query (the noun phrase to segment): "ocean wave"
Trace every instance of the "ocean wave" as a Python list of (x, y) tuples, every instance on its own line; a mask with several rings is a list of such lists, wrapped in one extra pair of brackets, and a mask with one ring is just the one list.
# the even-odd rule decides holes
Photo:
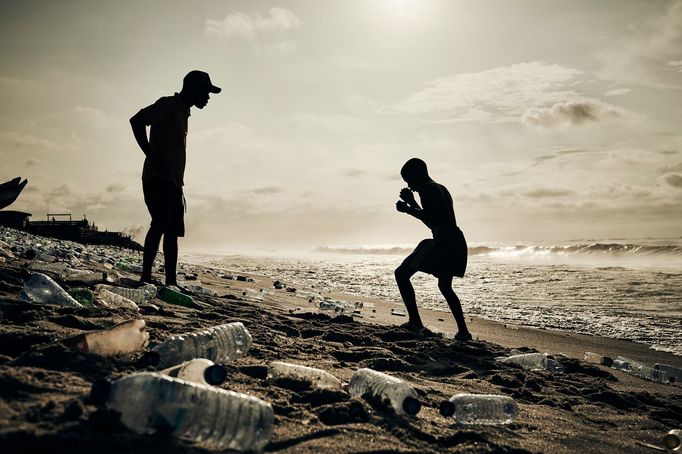
[[(523, 245), (519, 244), (511, 246), (470, 246), (468, 250), (470, 256), (481, 256), (505, 258), (526, 257), (531, 258), (581, 256), (611, 256), (615, 257), (630, 256), (637, 257), (664, 256), (678, 258), (682, 258), (682, 244), (676, 244), (646, 245), (648, 244), (596, 242), (590, 243), (559, 245)], [(405, 255), (413, 252), (413, 247), (395, 246), (378, 247), (374, 246), (354, 246), (344, 247), (325, 246), (317, 248), (316, 252), (335, 254), (370, 255)]]

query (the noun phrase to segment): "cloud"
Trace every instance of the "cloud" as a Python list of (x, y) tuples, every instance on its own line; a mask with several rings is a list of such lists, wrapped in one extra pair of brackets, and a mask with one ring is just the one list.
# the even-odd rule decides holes
[(624, 38), (617, 40), (606, 49), (601, 51), (598, 56), (603, 66), (597, 71), (597, 75), (604, 79), (626, 84), (646, 86), (656, 88), (670, 88), (681, 89), (682, 85), (676, 70), (673, 74), (668, 68), (678, 69), (680, 61), (672, 58), (679, 57), (682, 46), (682, 1), (673, 1), (664, 11), (657, 10), (657, 6), (667, 4), (663, 2), (653, 2), (648, 10), (656, 10), (654, 14), (646, 16), (634, 23), (630, 24)]
[(615, 106), (603, 102), (596, 99), (582, 99), (578, 100), (558, 103), (549, 108), (536, 108), (530, 109), (523, 114), (522, 120), (526, 125), (543, 128), (562, 128), (572, 126), (578, 126), (593, 123), (599, 123), (614, 120), (621, 119), (626, 116), (625, 111)]
[(296, 50), (297, 46), (295, 42), (290, 40), (286, 40), (274, 44), (263, 46), (256, 46), (255, 48), (258, 53), (265, 55), (277, 55), (279, 56), (286, 55)]
[(678, 188), (682, 188), (682, 176), (677, 174), (671, 174), (669, 175), (668, 175), (664, 178), (665, 182), (671, 186)]
[(478, 120), (489, 119), (516, 120), (529, 107), (540, 107), (580, 97), (571, 86), (582, 73), (576, 69), (556, 64), (547, 64), (540, 62), (531, 62), (499, 67), (475, 73), (454, 74), (427, 82), (427, 87), (410, 95), (386, 110), (403, 113), (429, 113), (438, 112), (456, 116), (458, 120)]
[(125, 190), (127, 186), (125, 184), (119, 183), (114, 183), (112, 184), (111, 184), (106, 187), (106, 191), (110, 193), (117, 193), (121, 192)]
[(235, 38), (239, 38), (249, 40), (253, 40), (257, 34), (264, 32), (282, 32), (297, 28), (301, 25), (301, 20), (292, 12), (283, 8), (271, 8), (267, 16), (263, 16), (259, 14), (250, 15), (242, 12), (237, 12), (227, 15), (223, 20), (216, 20), (210, 19), (206, 20), (205, 33), (222, 37), (229, 41)]
[(605, 95), (608, 96), (621, 96), (627, 94), (631, 92), (631, 89), (627, 88), (615, 88), (617, 89), (612, 89), (606, 92)]
[(344, 171), (343, 174), (344, 176), (351, 177), (355, 178), (363, 176), (367, 174), (367, 172), (361, 169), (353, 168)]
[(575, 191), (563, 189), (542, 188), (538, 188), (525, 192), (525, 196), (532, 198), (553, 198), (567, 196), (575, 194)]
[(275, 186), (265, 186), (267, 187), (262, 187), (253, 189), (252, 191), (254, 194), (263, 195), (275, 194), (282, 193), (283, 189), (281, 187)]

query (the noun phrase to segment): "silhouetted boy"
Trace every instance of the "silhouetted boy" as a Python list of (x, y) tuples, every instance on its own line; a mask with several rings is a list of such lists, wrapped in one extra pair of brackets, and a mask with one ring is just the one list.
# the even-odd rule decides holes
[[(433, 239), (426, 239), (420, 242), (416, 248), (395, 271), (396, 280), (409, 315), (408, 329), (422, 329), (423, 325), (417, 308), (414, 289), (409, 279), (419, 271), (437, 276), (439, 289), (447, 301), (459, 328), (454, 339), (464, 341), (472, 339), (466, 325), (460, 301), (452, 288), (452, 280), (454, 276), (463, 277), (466, 269), (468, 252), (466, 241), (463, 234), (457, 225), (451, 196), (446, 188), (432, 180), (428, 174), (426, 163), (420, 159), (412, 158), (401, 168), (401, 176), (408, 186), (400, 191), (401, 200), (396, 203), (396, 210), (409, 214), (422, 221), (433, 232)], [(413, 195), (412, 190), (419, 194), (422, 207), (417, 203)]]
[[(146, 156), (142, 173), (144, 200), (152, 219), (144, 244), (143, 267), (141, 282), (152, 282), (152, 266), (163, 235), (163, 244), (166, 285), (177, 285), (176, 274), (178, 251), (178, 237), (183, 237), (185, 232), (184, 221), (185, 203), (182, 189), (186, 159), (186, 138), (188, 130), (188, 119), (192, 105), (203, 110), (209, 99), (209, 93), (220, 93), (221, 89), (213, 85), (207, 73), (195, 70), (190, 72), (184, 77), (182, 91), (171, 96), (162, 97), (153, 104), (142, 109), (130, 119), (135, 139)], [(151, 126), (149, 140), (147, 136), (146, 126)]]

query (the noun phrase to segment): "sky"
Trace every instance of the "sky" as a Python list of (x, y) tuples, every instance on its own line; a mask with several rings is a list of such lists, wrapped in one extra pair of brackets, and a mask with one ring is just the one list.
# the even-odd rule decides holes
[(191, 69), (205, 70), (222, 89), (202, 111), (193, 107), (189, 121), (185, 182), (187, 235), (181, 242), (181, 250), (224, 252), (274, 248), (314, 248), (318, 246), (416, 243), (430, 233), (419, 221), (395, 211), (402, 163), (413, 156), (426, 160), (433, 179), (447, 186), (453, 196), (458, 223), (470, 242), (525, 241), (682, 236), (682, 1), (565, 0), (456, 0), (137, 1), (4, 1), (0, 22), (0, 181), (22, 176), (30, 182), (12, 209), (30, 212), (33, 220), (43, 220), (47, 212), (69, 212), (95, 222), (100, 228), (133, 233), (141, 241), (150, 221), (140, 189), (143, 155), (135, 143), (128, 120), (140, 109), (180, 90), (182, 78)]

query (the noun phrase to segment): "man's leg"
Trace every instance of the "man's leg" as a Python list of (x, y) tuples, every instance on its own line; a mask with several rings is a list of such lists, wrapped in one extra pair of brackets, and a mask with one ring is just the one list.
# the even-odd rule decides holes
[(401, 296), (405, 304), (409, 317), (409, 324), (421, 329), (423, 326), (417, 307), (414, 289), (409, 279), (414, 275), (416, 271), (403, 264), (395, 270), (395, 276)]
[(157, 254), (162, 234), (163, 234), (162, 228), (155, 223), (153, 221), (144, 240), (143, 259), (143, 271), (140, 280), (144, 282), (151, 282), (152, 276), (152, 267)]
[(165, 270), (165, 281), (166, 285), (177, 285), (176, 274), (178, 254), (178, 237), (174, 235), (166, 234), (165, 233), (163, 243), (164, 260)]
[(459, 335), (464, 336), (469, 333), (468, 328), (467, 328), (460, 301), (452, 288), (452, 276), (441, 276), (438, 280), (439, 289), (446, 300), (453, 315), (456, 321)]

